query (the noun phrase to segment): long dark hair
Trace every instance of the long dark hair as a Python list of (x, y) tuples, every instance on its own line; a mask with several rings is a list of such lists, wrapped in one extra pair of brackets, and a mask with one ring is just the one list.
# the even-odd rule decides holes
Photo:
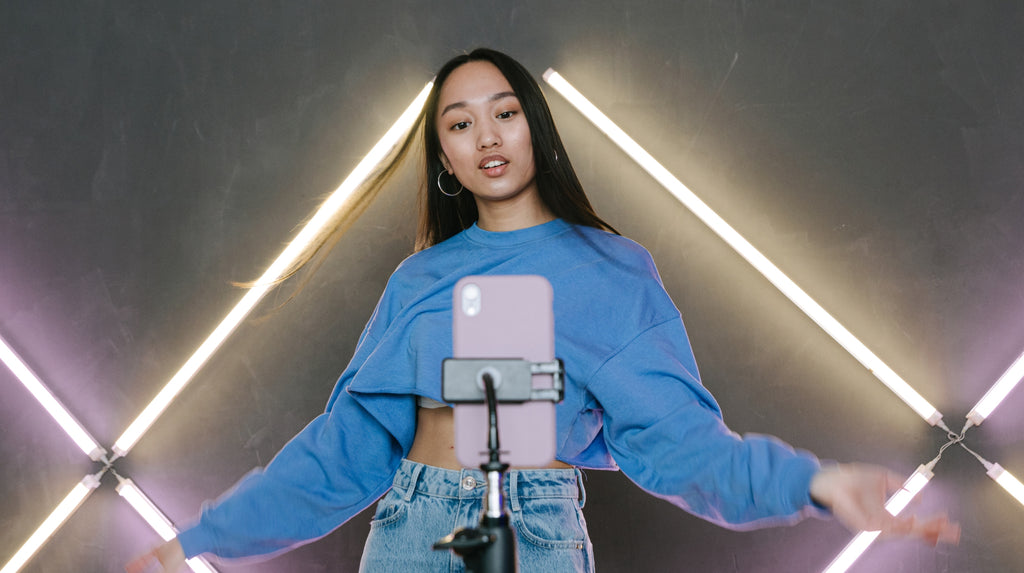
[(550, 110), (538, 84), (522, 65), (507, 55), (491, 49), (479, 48), (467, 54), (460, 55), (448, 61), (436, 75), (433, 88), (426, 101), (422, 115), (424, 177), (420, 198), (419, 219), (415, 249), (421, 250), (445, 240), (467, 228), (478, 219), (476, 204), (470, 193), (462, 193), (456, 197), (443, 196), (434, 183), (445, 168), (440, 160), (441, 151), (436, 123), (438, 98), (445, 81), (454, 70), (469, 62), (485, 61), (493, 64), (509, 82), (521, 105), (530, 131), (536, 172), (536, 181), (540, 197), (553, 214), (569, 222), (618, 232), (596, 214), (584, 191), (572, 166), (553, 121)]
[[(508, 81), (521, 104), (530, 131), (536, 172), (536, 181), (541, 199), (555, 216), (572, 223), (603, 229), (618, 234), (616, 230), (597, 215), (589, 201), (570, 162), (554, 123), (548, 106), (538, 84), (524, 67), (509, 56), (491, 49), (480, 48), (451, 59), (438, 72), (425, 104), (408, 135), (392, 152), (389, 158), (352, 198), (349, 209), (324, 230), (308, 249), (277, 282), (283, 282), (305, 268), (305, 275), (288, 301), (295, 297), (323, 262), (326, 255), (358, 216), (365, 210), (383, 186), (399, 169), (422, 133), (423, 160), (420, 185), (418, 226), (414, 249), (419, 251), (446, 240), (472, 225), (478, 218), (476, 204), (471, 193), (465, 192), (453, 197), (442, 195), (435, 182), (444, 168), (440, 160), (441, 149), (436, 124), (438, 96), (445, 81), (455, 69), (468, 62), (485, 61), (495, 65)], [(245, 283), (240, 286), (251, 286), (255, 283)]]

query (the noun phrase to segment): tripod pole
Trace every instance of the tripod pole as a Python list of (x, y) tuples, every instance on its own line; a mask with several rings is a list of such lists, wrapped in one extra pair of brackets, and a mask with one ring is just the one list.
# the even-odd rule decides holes
[(493, 378), (489, 372), (482, 375), (484, 383), (489, 417), (489, 461), (481, 466), (487, 477), (487, 494), (485, 502), (485, 510), (481, 520), (480, 529), (492, 539), (490, 545), (485, 548), (480, 556), (481, 573), (515, 573), (518, 569), (514, 532), (509, 523), (509, 515), (505, 510), (503, 496), (503, 477), (509, 466), (500, 461), (500, 446), (497, 415), (497, 402)]
[(488, 408), (489, 436), (489, 461), (479, 466), (485, 473), (487, 481), (487, 492), (484, 502), (484, 511), (478, 528), (460, 530), (435, 544), (433, 549), (451, 549), (463, 558), (468, 573), (518, 573), (514, 532), (510, 525), (509, 516), (503, 506), (503, 475), (509, 466), (500, 461), (500, 446), (497, 419), (497, 403), (493, 378), (488, 372), (483, 377)]

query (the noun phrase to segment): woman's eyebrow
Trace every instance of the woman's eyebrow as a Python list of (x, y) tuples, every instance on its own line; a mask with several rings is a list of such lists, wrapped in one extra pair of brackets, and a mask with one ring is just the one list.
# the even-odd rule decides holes
[[(515, 93), (511, 91), (504, 92), (501, 92), (494, 94), (488, 98), (488, 101), (493, 102), (509, 97), (516, 97)], [(467, 106), (467, 102), (463, 101), (453, 103), (446, 106), (440, 115), (443, 116), (449, 111), (455, 109), (463, 108)]]

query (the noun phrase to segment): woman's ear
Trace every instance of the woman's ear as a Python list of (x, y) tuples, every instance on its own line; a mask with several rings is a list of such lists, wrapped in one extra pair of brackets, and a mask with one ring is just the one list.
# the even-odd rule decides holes
[(445, 154), (442, 152), (437, 155), (444, 168), (449, 174), (453, 174), (453, 172), (449, 162)]

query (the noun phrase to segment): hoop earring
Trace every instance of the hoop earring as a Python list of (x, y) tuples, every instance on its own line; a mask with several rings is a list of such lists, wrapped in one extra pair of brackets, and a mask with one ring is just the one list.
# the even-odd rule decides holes
[(446, 191), (442, 186), (441, 181), (441, 177), (447, 172), (443, 170), (439, 172), (437, 180), (437, 186), (442, 194), (449, 197), (455, 197), (461, 194), (464, 189), (460, 181), (460, 189), (454, 193), (450, 193)]

